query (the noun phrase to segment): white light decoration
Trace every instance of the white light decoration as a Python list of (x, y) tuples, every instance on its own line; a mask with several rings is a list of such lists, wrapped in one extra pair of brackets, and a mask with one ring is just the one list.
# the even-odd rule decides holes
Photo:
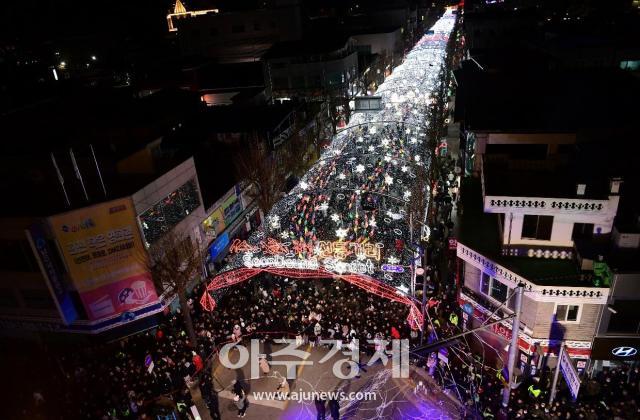
[(390, 210), (388, 210), (386, 214), (392, 219), (395, 220), (400, 220), (402, 217), (402, 215), (398, 213), (395, 213)]
[(273, 215), (269, 217), (269, 222), (270, 226), (272, 229), (276, 229), (280, 228), (280, 219), (278, 215)]
[(338, 228), (335, 233), (338, 238), (343, 239), (347, 236), (348, 230), (349, 229)]
[[(432, 29), (435, 33), (426, 33), (390, 76), (371, 93), (382, 98), (383, 108), (376, 113), (354, 113), (347, 124), (331, 139), (330, 146), (322, 148), (322, 156), (302, 179), (293, 193), (277, 203), (269, 214), (278, 215), (279, 219), (266, 218), (266, 229), (252, 233), (246, 245), (255, 251), (238, 253), (229, 266), (230, 270), (246, 267), (255, 268), (285, 268), (297, 270), (312, 270), (323, 269), (333, 273), (348, 273), (368, 275), (392, 286), (391, 292), (404, 296), (409, 294), (410, 270), (386, 272), (381, 266), (409, 267), (412, 259), (399, 251), (392, 255), (396, 238), (407, 238), (409, 218), (404, 208), (412, 196), (413, 186), (417, 177), (415, 167), (429, 167), (432, 158), (427, 148), (425, 132), (427, 128), (428, 108), (435, 100), (439, 77), (446, 55), (447, 38), (453, 27), (456, 15), (448, 12)], [(373, 243), (389, 250), (374, 260), (363, 252), (355, 252), (343, 258), (328, 257), (327, 247), (319, 243), (338, 241), (346, 243)], [(384, 209), (374, 210), (362, 207), (361, 198), (378, 193), (385, 194), (405, 202), (396, 205), (387, 199)], [(290, 251), (273, 255), (267, 254), (261, 244), (273, 238)], [(303, 256), (293, 252), (293, 239), (311, 241), (307, 242), (315, 254)], [(418, 234), (423, 238), (428, 238), (430, 231), (423, 228)], [(278, 230), (271, 229), (278, 224)]]

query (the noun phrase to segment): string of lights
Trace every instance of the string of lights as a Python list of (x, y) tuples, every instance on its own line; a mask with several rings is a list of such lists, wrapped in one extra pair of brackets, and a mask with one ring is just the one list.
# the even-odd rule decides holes
[[(427, 138), (427, 116), (433, 93), (441, 88), (440, 74), (445, 63), (447, 41), (455, 23), (455, 15), (448, 11), (409, 53), (406, 58), (380, 86), (375, 95), (381, 96), (383, 107), (378, 113), (356, 113), (345, 129), (338, 133), (319, 159), (302, 178), (297, 186), (272, 208), (261, 227), (245, 242), (232, 245), (230, 262), (209, 284), (200, 302), (207, 311), (215, 308), (215, 299), (209, 292), (217, 292), (264, 272), (295, 278), (340, 278), (385, 298), (404, 303), (410, 307), (408, 321), (414, 330), (422, 327), (422, 316), (412, 297), (408, 296), (414, 257), (414, 244), (407, 243), (412, 235), (408, 211), (419, 173), (428, 173), (433, 151), (429, 150)], [(431, 194), (415, 194), (425, 198)], [(428, 203), (420, 203), (425, 209)]]

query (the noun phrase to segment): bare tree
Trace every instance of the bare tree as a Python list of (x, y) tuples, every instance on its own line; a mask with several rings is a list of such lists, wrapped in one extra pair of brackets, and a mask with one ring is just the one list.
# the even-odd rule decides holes
[(302, 131), (301, 123), (297, 121), (294, 129), (294, 133), (284, 144), (280, 153), (282, 153), (282, 159), (286, 172), (292, 174), (297, 177), (301, 176), (308, 169), (309, 165), (308, 153), (310, 148), (310, 143)]
[(197, 341), (190, 310), (187, 299), (187, 289), (193, 278), (198, 274), (201, 267), (203, 250), (200, 244), (195, 245), (188, 235), (177, 234), (171, 230), (151, 246), (149, 263), (154, 282), (160, 290), (170, 291), (177, 296), (191, 346), (196, 346)]
[(256, 202), (259, 207), (265, 215), (280, 198), (285, 186), (286, 167), (282, 163), (282, 154), (275, 152), (271, 153), (267, 148), (266, 142), (256, 133), (252, 133), (247, 146), (237, 149), (234, 154), (234, 161), (237, 174), (239, 178), (248, 182), (254, 187), (250, 189), (249, 194)]

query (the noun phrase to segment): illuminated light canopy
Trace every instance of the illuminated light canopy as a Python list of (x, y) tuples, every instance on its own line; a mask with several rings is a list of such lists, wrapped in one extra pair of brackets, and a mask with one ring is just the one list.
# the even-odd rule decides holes
[[(414, 255), (409, 251), (397, 251), (397, 240), (408, 240), (410, 230), (408, 212), (410, 201), (424, 195), (412, 193), (420, 168), (430, 166), (430, 154), (424, 133), (429, 104), (436, 96), (433, 91), (440, 89), (438, 75), (444, 64), (447, 40), (455, 21), (455, 15), (449, 11), (433, 26), (433, 32), (423, 36), (393, 73), (378, 88), (375, 94), (381, 97), (383, 107), (380, 111), (354, 114), (346, 127), (335, 135), (319, 159), (302, 178), (294, 191), (277, 202), (265, 218), (266, 223), (246, 241), (231, 244), (230, 262), (211, 282), (207, 288), (209, 292), (219, 291), (263, 272), (295, 278), (333, 277), (348, 281), (374, 294), (409, 305), (408, 321), (412, 328), (420, 328), (423, 323), (420, 310), (410, 297), (403, 295), (411, 282), (411, 271), (403, 268), (412, 266)], [(215, 301), (204, 295), (201, 302), (204, 308), (215, 307)], [(420, 205), (427, 208), (426, 202)]]

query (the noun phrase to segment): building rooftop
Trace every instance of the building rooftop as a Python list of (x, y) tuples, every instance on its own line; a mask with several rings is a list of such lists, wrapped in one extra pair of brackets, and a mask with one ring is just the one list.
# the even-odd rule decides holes
[(350, 37), (343, 35), (331, 35), (329, 34), (324, 37), (315, 36), (306, 38), (301, 40), (279, 42), (273, 45), (266, 53), (262, 59), (273, 59), (289, 57), (298, 57), (302, 56), (327, 54), (339, 51), (347, 46)]
[(611, 128), (613, 120), (622, 126), (635, 120), (635, 103), (640, 87), (638, 80), (631, 75), (620, 70), (592, 70), (543, 72), (531, 71), (526, 68), (515, 68), (499, 72), (484, 71), (473, 60), (467, 60), (455, 73), (458, 88), (456, 98), (456, 121), (463, 121), (466, 129), (479, 132), (573, 132)]
[[(485, 155), (483, 161), (485, 194), (489, 196), (534, 197), (597, 199), (607, 199), (609, 191), (609, 178), (606, 170), (593, 172), (593, 168), (599, 166), (597, 162), (590, 162), (584, 159), (577, 159), (571, 162), (564, 159), (569, 157), (563, 156), (550, 160), (496, 159), (496, 156)], [(580, 196), (576, 194), (578, 184), (586, 184), (585, 195)]]
[(571, 260), (560, 260), (519, 257), (505, 257), (500, 254), (499, 218), (497, 214), (484, 213), (482, 202), (482, 192), (479, 178), (468, 178), (463, 181), (461, 192), (461, 202), (462, 214), (458, 214), (459, 234), (459, 241), (475, 251), (530, 281), (536, 284), (544, 286), (561, 286), (594, 287), (588, 280), (588, 273), (580, 271), (575, 261)]

